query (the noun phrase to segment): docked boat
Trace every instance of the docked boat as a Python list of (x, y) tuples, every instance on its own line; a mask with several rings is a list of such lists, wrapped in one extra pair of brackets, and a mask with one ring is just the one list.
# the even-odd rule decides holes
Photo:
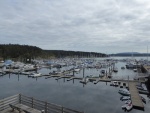
[(142, 95), (141, 97), (142, 101), (146, 104), (146, 100)]
[(48, 74), (50, 75), (54, 75), (61, 74), (61, 71), (60, 71), (56, 70), (58, 71), (53, 71)]
[(126, 65), (127, 70), (128, 69), (130, 69), (133, 68), (131, 69), (136, 68), (140, 68), (141, 66), (142, 65), (136, 62), (128, 62)]
[(74, 68), (74, 72), (79, 72), (80, 70), (80, 68)]
[(122, 109), (126, 109), (126, 108), (128, 104), (124, 104), (122, 107), (121, 105)]
[(21, 74), (26, 75), (31, 75), (33, 73), (29, 72), (21, 72)]
[(33, 73), (30, 75), (28, 75), (28, 77), (37, 78), (37, 77), (41, 77), (43, 75), (40, 73)]
[(137, 69), (133, 69), (134, 72), (137, 72)]
[(130, 95), (130, 92), (126, 89), (121, 89), (117, 92), (120, 93), (121, 95), (128, 96)]
[(72, 74), (66, 74), (65, 76), (71, 77), (75, 75)]
[(126, 66), (127, 69), (132, 68), (134, 68), (134, 65), (131, 63), (127, 63)]
[(89, 78), (84, 78), (79, 82), (81, 83), (86, 84), (91, 81), (89, 79)]
[(111, 86), (116, 86), (117, 87), (119, 85), (117, 81), (112, 81), (110, 85)]
[(112, 75), (109, 75), (106, 77), (111, 78), (112, 78)]
[(115, 67), (113, 70), (114, 72), (118, 72), (118, 68)]
[(119, 98), (121, 99), (119, 100), (125, 101), (126, 100), (130, 100), (132, 98), (129, 96), (123, 96)]
[(128, 104), (132, 102), (131, 100), (127, 100), (126, 102), (125, 100), (125, 104)]
[(121, 69), (125, 69), (125, 67), (121, 67)]
[(127, 100), (126, 102), (125, 100), (125, 104), (122, 106), (122, 109), (127, 109), (125, 108), (129, 105), (127, 104), (131, 104), (133, 102), (131, 100)]
[(141, 86), (135, 86), (138, 88), (136, 89), (143, 90), (145, 89)]
[(127, 105), (125, 109), (128, 111), (130, 111), (133, 107), (132, 103), (131, 103), (127, 104)]
[(105, 70), (101, 70), (101, 73), (104, 74), (105, 74)]

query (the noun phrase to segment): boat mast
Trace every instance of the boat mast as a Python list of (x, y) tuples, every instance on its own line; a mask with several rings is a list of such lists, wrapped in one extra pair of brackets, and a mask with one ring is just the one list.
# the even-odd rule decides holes
[(147, 47), (147, 62), (148, 60), (148, 45)]
[(132, 51), (132, 60), (134, 61), (135, 60), (133, 54), (133, 49)]

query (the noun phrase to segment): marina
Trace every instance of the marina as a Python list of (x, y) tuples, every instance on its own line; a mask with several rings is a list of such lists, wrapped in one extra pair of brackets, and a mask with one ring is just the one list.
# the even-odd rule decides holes
[(149, 39), (150, 32), (150, 0), (66, 0), (0, 0), (0, 113), (123, 113), (127, 112), (134, 113), (150, 113), (150, 50), (150, 37)]
[[(36, 88), (41, 87), (39, 88), (45, 87), (43, 90), (47, 96), (46, 96), (49, 101), (55, 103), (61, 104), (72, 109), (76, 109), (78, 111), (82, 111), (88, 113), (89, 113), (94, 110), (89, 106), (88, 108), (82, 107), (83, 108), (77, 107), (77, 103), (74, 103), (77, 98), (75, 100), (70, 99), (73, 97), (71, 96), (75, 96), (73, 89), (77, 92), (80, 88), (80, 93), (81, 92), (85, 90), (86, 92), (87, 93), (82, 93), (76, 95), (79, 98), (81, 98), (82, 94), (87, 95), (84, 97), (88, 97), (88, 94), (93, 95), (93, 94), (98, 96), (96, 97), (99, 97), (99, 95), (103, 95), (105, 94), (98, 93), (97, 90), (107, 92), (110, 90), (112, 93), (108, 93), (108, 96), (112, 95), (116, 98), (111, 97), (111, 98), (116, 99), (120, 96), (117, 93), (120, 87), (121, 88), (128, 88), (131, 95), (131, 99), (133, 107), (134, 110), (129, 111), (134, 113), (135, 109), (142, 110), (148, 109), (147, 108), (147, 104), (143, 105), (142, 99), (140, 97), (141, 94), (147, 95), (146, 91), (145, 90), (137, 89), (136, 84), (140, 83), (144, 84), (148, 76), (144, 74), (141, 74), (137, 72), (136, 73), (132, 70), (128, 69), (124, 69), (122, 70), (123, 65), (125, 65), (125, 63), (120, 61), (113, 63), (114, 61), (109, 62), (109, 63), (105, 61), (105, 59), (101, 61), (90, 59), (93, 61), (93, 65), (88, 66), (81, 66), (79, 65), (86, 61), (86, 59), (82, 59), (82, 62), (79, 64), (75, 66), (79, 68), (74, 70), (74, 66), (70, 65), (71, 66), (63, 66), (60, 68), (52, 67), (48, 68), (48, 66), (43, 66), (43, 68), (35, 69), (31, 71), (23, 72), (25, 71), (21, 72), (18, 68), (18, 71), (13, 69), (1, 70), (1, 72), (5, 72), (7, 74), (3, 74), (0, 78), (0, 80), (9, 78), (8, 79), (10, 82), (13, 78), (17, 83), (18, 80), (18, 85), (24, 84), (23, 87), (29, 84), (31, 85), (29, 89), (34, 91), (34, 90), (39, 93), (39, 91), (31, 88), (38, 87)], [(66, 102), (66, 97), (63, 96), (66, 91), (70, 94), (69, 100), (72, 100), (71, 105), (71, 106), (67, 103), (64, 104), (64, 99)], [(21, 91), (22, 87), (19, 92), (36, 97), (38, 97), (39, 96), (34, 93), (30, 92), (26, 92), (26, 90), (22, 90)], [(99, 101), (94, 100), (96, 101), (91, 100), (92, 104), (96, 106), (100, 104), (99, 102), (102, 98), (101, 97)], [(31, 73), (41, 73), (41, 74), (35, 77), (29, 77), (33, 74)], [(118, 102), (118, 107), (117, 109), (121, 112), (119, 105), (122, 103), (118, 100), (114, 100)], [(50, 95), (49, 97), (47, 94), (52, 95), (56, 95), (54, 99), (52, 99)], [(57, 95), (62, 95), (62, 98), (56, 101), (55, 98), (61, 98)], [(103, 66), (98, 66), (99, 62), (103, 62)], [(118, 71), (114, 73), (114, 67), (118, 69)], [(105, 96), (106, 102), (107, 103), (106, 99), (110, 97)], [(108, 64), (104, 66), (104, 62)], [(98, 113), (98, 109), (94, 112)], [(0, 82), (0, 84), (5, 84), (2, 82)], [(64, 89), (61, 87), (65, 85)], [(53, 90), (55, 89), (59, 89), (57, 91)], [(0, 88), (4, 90), (1, 86)], [(59, 93), (58, 94), (54, 93), (55, 92)], [(107, 109), (104, 106), (105, 110)], [(42, 86), (38, 85), (42, 84)], [(78, 89), (74, 89), (76, 87)], [(85, 100), (82, 102), (86, 102)], [(88, 89), (88, 92), (86, 90)], [(105, 71), (100, 71), (103, 70)], [(61, 84), (60, 86), (58, 85)], [(61, 92), (58, 91), (60, 90)], [(10, 96), (13, 94), (9, 95)]]

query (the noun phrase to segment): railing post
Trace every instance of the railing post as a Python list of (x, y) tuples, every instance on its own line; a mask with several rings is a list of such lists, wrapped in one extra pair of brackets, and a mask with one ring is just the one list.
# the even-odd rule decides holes
[(21, 104), (21, 94), (19, 94), (19, 104)]
[(1, 110), (1, 100), (0, 102), (0, 112)]
[(31, 97), (32, 101), (32, 106), (31, 104), (32, 108), (34, 107), (34, 103), (33, 100), (34, 101), (33, 97)]
[(0, 111), (4, 110), (3, 109), (2, 107), (3, 105), (3, 98), (0, 102)]
[(63, 113), (63, 109), (64, 109), (62, 105), (62, 113)]
[(47, 113), (47, 102), (45, 102), (45, 113)]
[(1, 105), (2, 105), (1, 109), (2, 108), (3, 111), (4, 109), (4, 105), (3, 107), (4, 103), (4, 101), (3, 99)]

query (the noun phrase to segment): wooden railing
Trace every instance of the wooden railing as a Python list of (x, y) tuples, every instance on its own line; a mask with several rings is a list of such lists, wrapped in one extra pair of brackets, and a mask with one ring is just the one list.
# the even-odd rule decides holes
[(19, 94), (15, 95), (7, 98), (5, 98), (1, 100), (0, 101), (0, 111), (2, 111), (8, 108), (9, 108), (9, 104), (18, 104), (19, 102)]
[(38, 110), (42, 110), (40, 111), (44, 110), (44, 113), (83, 113), (85, 112), (81, 112), (67, 108), (60, 105), (58, 105), (50, 103), (36, 99), (32, 97), (28, 97), (24, 95), (20, 94), (18, 94), (13, 96), (0, 100), (0, 111), (4, 110), (5, 109), (9, 108), (9, 104), (22, 104)]

